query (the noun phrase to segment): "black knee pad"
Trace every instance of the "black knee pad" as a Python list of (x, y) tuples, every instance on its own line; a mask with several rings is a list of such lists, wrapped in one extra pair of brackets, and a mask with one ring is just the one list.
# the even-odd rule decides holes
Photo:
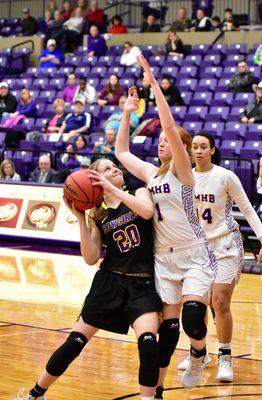
[(180, 326), (178, 317), (173, 319), (164, 320), (161, 324), (158, 331), (159, 333), (159, 364), (161, 368), (167, 367), (170, 363), (171, 358), (176, 348), (179, 339), (180, 331)]
[(82, 334), (78, 332), (71, 332), (67, 339), (65, 343), (56, 350), (50, 358), (46, 366), (46, 371), (53, 376), (61, 376), (65, 371), (73, 360), (79, 355), (85, 346), (87, 342), (87, 338)]
[(146, 332), (141, 335), (138, 340), (138, 345), (140, 361), (139, 376), (139, 384), (144, 386), (153, 387), (157, 385), (159, 374), (159, 363), (158, 346), (156, 338), (154, 334), (150, 332)]
[(188, 301), (184, 303), (182, 311), (182, 320), (183, 328), (186, 334), (191, 338), (197, 340), (201, 340), (206, 336), (207, 330), (205, 319), (206, 312), (207, 306), (197, 301), (193, 300), (192, 301)]

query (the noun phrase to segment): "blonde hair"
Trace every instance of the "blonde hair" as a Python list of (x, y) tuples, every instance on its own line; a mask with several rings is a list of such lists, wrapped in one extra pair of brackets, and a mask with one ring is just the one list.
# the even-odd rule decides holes
[(4, 171), (4, 167), (9, 164), (10, 164), (12, 168), (11, 176), (12, 178), (15, 173), (16, 172), (14, 163), (13, 161), (9, 159), (6, 159), (2, 161), (0, 165), (0, 176), (1, 178), (5, 178), (6, 175)]
[[(88, 212), (89, 223), (91, 223), (91, 225), (93, 221), (102, 220), (105, 214), (105, 209), (103, 206), (103, 199), (100, 204), (96, 205), (94, 208), (90, 209), (89, 214)], [(101, 158), (99, 159), (98, 159), (91, 164), (88, 169), (98, 172), (99, 167), (101, 163), (101, 162), (109, 160), (105, 158)]]
[(29, 99), (28, 99), (29, 101), (32, 97), (30, 92), (29, 89), (25, 88), (23, 88), (20, 94), (20, 98), (23, 104), (25, 104), (24, 100), (23, 99), (23, 95), (24, 93), (28, 93), (29, 95)]
[[(178, 125), (176, 125), (176, 129), (177, 129), (183, 143), (186, 144), (186, 150), (189, 156), (191, 163), (193, 162), (192, 153), (192, 139), (188, 131)], [(157, 172), (157, 176), (159, 176), (163, 175), (169, 170), (172, 159), (168, 160), (167, 160), (162, 163)]]
[(53, 107), (54, 111), (56, 111), (56, 107), (59, 105), (61, 105), (65, 111), (66, 105), (63, 99), (56, 98), (58, 99), (55, 99), (53, 103)]

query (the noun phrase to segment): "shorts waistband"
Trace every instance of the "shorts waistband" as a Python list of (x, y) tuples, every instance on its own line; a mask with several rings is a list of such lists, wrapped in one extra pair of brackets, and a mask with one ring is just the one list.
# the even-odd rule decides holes
[(160, 253), (171, 253), (183, 251), (188, 249), (202, 246), (205, 244), (205, 240), (203, 239), (202, 241), (192, 242), (186, 245), (177, 246), (173, 246), (167, 247), (169, 246), (163, 246), (155, 247), (155, 252)]
[(117, 274), (125, 276), (136, 277), (148, 277), (146, 278), (152, 277), (152, 275), (148, 273), (127, 273), (119, 271), (115, 271), (113, 270), (110, 272)]

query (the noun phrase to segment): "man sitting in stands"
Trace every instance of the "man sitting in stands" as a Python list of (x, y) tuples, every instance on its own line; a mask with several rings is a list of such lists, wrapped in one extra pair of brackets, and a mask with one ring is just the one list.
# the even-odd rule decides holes
[(37, 33), (38, 29), (38, 25), (36, 19), (32, 16), (30, 14), (30, 9), (28, 8), (24, 8), (22, 11), (22, 18), (21, 23), (22, 27), (22, 31), (20, 35), (21, 36), (31, 36)]
[(83, 134), (87, 134), (90, 126), (91, 120), (91, 116), (89, 113), (85, 112), (85, 102), (82, 97), (75, 99), (74, 105), (74, 109), (73, 113), (68, 114), (59, 131), (59, 133), (68, 133), (68, 140), (73, 137), (81, 133)]
[(9, 92), (9, 88), (7, 82), (0, 82), (0, 122), (2, 118), (2, 116), (7, 117), (12, 113), (14, 113), (16, 110), (18, 102), (15, 96), (13, 95)]
[(38, 166), (31, 174), (30, 179), (30, 181), (34, 182), (43, 183), (53, 183), (57, 182), (57, 171), (56, 171), (52, 168), (51, 167), (51, 160), (49, 154), (44, 154), (46, 155), (42, 155), (39, 157)]
[(242, 60), (238, 62), (238, 73), (231, 77), (230, 81), (229, 82), (228, 87), (230, 91), (235, 93), (242, 92), (252, 92), (252, 86), (255, 82), (256, 84), (256, 79), (251, 72), (248, 71), (248, 66), (246, 60)]
[(254, 123), (261, 123), (262, 121), (262, 81), (260, 81), (258, 85), (253, 85), (253, 89), (256, 95), (256, 96), (255, 100), (246, 106), (244, 111), (240, 116), (240, 121), (243, 123), (249, 124)]
[(60, 62), (64, 61), (63, 60), (63, 56), (60, 50), (58, 48), (57, 50), (56, 41), (53, 39), (49, 39), (47, 43), (46, 49), (43, 49), (38, 59), (39, 59), (39, 63), (41, 68), (53, 68), (59, 66)]

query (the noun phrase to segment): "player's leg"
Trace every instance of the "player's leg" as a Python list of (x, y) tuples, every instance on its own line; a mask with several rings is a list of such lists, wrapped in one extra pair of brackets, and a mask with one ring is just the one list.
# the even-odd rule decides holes
[(134, 330), (137, 338), (140, 362), (139, 375), (140, 392), (141, 400), (153, 400), (154, 398), (155, 388), (157, 384), (159, 375), (159, 354), (157, 341), (156, 337), (158, 329), (159, 324), (158, 315), (156, 312), (150, 312), (142, 315), (135, 320), (132, 324)]
[(45, 398), (43, 396), (52, 383), (54, 383), (65, 371), (68, 367), (79, 355), (87, 343), (98, 330), (98, 329), (92, 326), (87, 324), (83, 321), (81, 316), (78, 321), (74, 325), (72, 330), (66, 341), (53, 353), (48, 362), (45, 369), (42, 373), (37, 381), (36, 385), (29, 391), (29, 395), (25, 399), (34, 399)]
[(220, 381), (233, 381), (233, 369), (231, 355), (231, 345), (233, 329), (233, 320), (231, 311), (230, 306), (231, 298), (234, 290), (235, 284), (235, 280), (230, 284), (214, 283), (212, 293), (212, 301), (216, 316), (216, 322), (217, 336), (219, 344), (218, 363), (218, 368), (217, 379)]

